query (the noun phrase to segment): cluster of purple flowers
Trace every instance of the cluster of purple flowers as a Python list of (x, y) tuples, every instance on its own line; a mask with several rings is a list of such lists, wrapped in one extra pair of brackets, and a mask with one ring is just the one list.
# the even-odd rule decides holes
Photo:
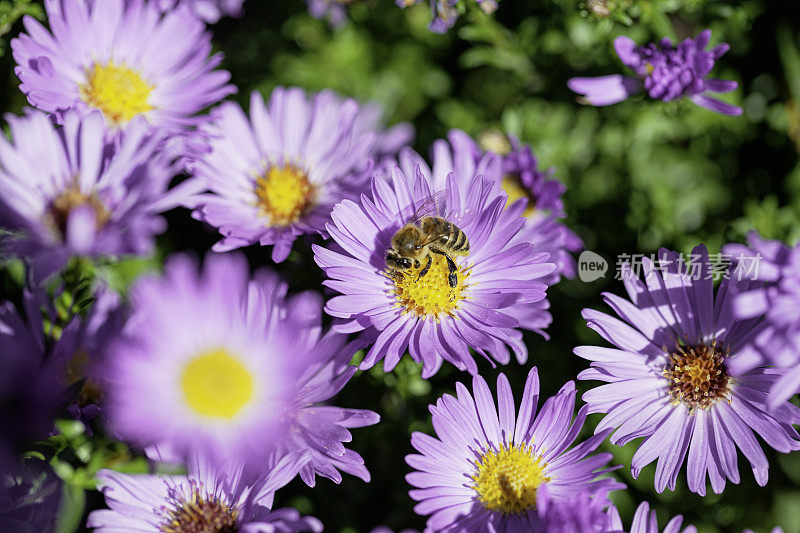
[[(472, 391), (460, 383), (430, 406), (435, 437), (416, 431), (411, 438), (409, 493), (430, 531), (610, 532), (624, 529), (608, 494), (625, 486), (611, 476), (613, 454), (597, 450), (606, 439), (616, 446), (644, 437), (629, 466), (634, 476), (655, 460), (655, 490), (673, 489), (685, 461), (688, 488), (701, 495), (740, 481), (736, 449), (746, 457), (760, 486), (766, 484), (769, 464), (756, 436), (782, 454), (800, 449), (800, 409), (787, 401), (800, 389), (800, 250), (752, 236), (749, 247), (728, 245), (738, 256), (763, 258), (758, 275), (726, 278), (716, 290), (710, 277), (689, 275), (710, 268), (705, 246), (694, 249), (695, 264), (687, 264), (674, 252), (662, 250), (664, 269), (645, 259), (643, 279), (624, 270), (625, 297), (604, 295), (615, 316), (587, 308), (587, 325), (615, 347), (579, 346), (574, 353), (592, 363), (578, 378), (606, 382), (586, 392), (576, 415), (577, 390), (572, 380), (540, 405), (538, 368), (529, 371), (518, 409), (507, 376), (499, 374), (495, 399), (480, 369), (529, 358), (522, 331), (544, 333), (551, 323), (547, 289), (577, 271), (572, 257), (584, 244), (565, 223), (564, 186), (541, 168), (531, 148), (510, 135), (480, 144), (457, 129), (432, 145), (430, 162), (409, 147), (414, 131), (405, 123), (386, 130), (379, 109), (326, 91), (310, 94), (299, 88), (276, 88), (267, 100), (254, 92), (248, 110), (221, 100), (235, 91), (212, 49), (205, 23), (240, 13), (242, 0), (48, 0), (46, 27), (27, 17), (26, 32), (11, 42), (22, 90), (36, 109), (8, 119), (12, 140), (0, 137), (0, 247), (25, 263), (27, 278), (20, 305), (0, 304), (0, 403), (15, 408), (0, 419), (0, 465), (19, 482), (33, 482), (18, 457), (33, 441), (53, 435), (53, 420), (65, 413), (130, 445), (156, 463), (182, 464), (186, 474), (127, 474), (104, 469), (95, 478), (109, 508), (91, 512), (87, 525), (99, 531), (320, 531), (323, 524), (292, 509), (273, 509), (274, 493), (297, 476), (313, 487), (318, 475), (340, 483), (344, 473), (371, 480), (363, 458), (348, 447), (352, 430), (380, 422), (375, 411), (330, 405), (357, 372), (382, 361), (388, 373), (407, 352), (428, 379), (446, 362), (473, 375)], [(732, 90), (736, 83), (704, 79), (726, 47), (704, 52), (711, 34), (703, 32), (696, 40), (638, 48), (623, 37), (616, 42), (620, 56), (640, 77), (571, 82), (594, 105), (612, 103), (643, 87), (654, 98), (668, 100), (688, 95), (694, 102), (730, 115), (734, 111), (702, 93)], [(53, 280), (76, 261), (116, 262), (121, 256), (150, 254), (155, 236), (167, 229), (161, 214), (179, 205), (191, 209), (193, 217), (217, 229), (222, 237), (202, 263), (183, 253), (166, 259), (162, 273), (141, 275), (124, 299), (96, 278), (89, 310), (68, 309), (65, 320), (54, 307)], [(252, 272), (243, 255), (228, 252), (252, 245), (271, 246), (271, 260), (282, 263), (296, 246), (309, 249), (327, 278), (328, 301), (317, 291), (290, 293), (288, 283), (266, 267)], [(0, 508), (2, 520), (52, 524), (53, 498), (43, 492), (35, 510), (20, 507), (4, 479)], [(654, 513), (643, 502), (629, 530), (650, 533), (658, 530)], [(447, 29), (455, 2), (435, 1), (433, 30)], [(606, 414), (588, 439), (579, 438), (591, 413)], [(679, 531), (683, 519), (676, 516), (663, 531)], [(174, 187), (171, 179), (183, 171), (189, 176)], [(350, 363), (363, 350), (359, 366)]]

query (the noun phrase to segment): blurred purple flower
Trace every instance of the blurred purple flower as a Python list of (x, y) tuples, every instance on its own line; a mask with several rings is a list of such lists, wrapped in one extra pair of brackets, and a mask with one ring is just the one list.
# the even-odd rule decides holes
[(662, 249), (658, 255), (659, 273), (653, 261), (643, 258), (644, 283), (634, 274), (629, 263), (622, 267), (623, 280), (631, 301), (606, 292), (605, 301), (623, 320), (587, 308), (583, 314), (589, 326), (618, 348), (582, 346), (575, 349), (576, 354), (591, 361), (592, 368), (581, 373), (578, 378), (609, 382), (585, 393), (583, 397), (593, 413), (609, 413), (594, 430), (602, 433), (617, 427), (610, 443), (623, 445), (637, 438), (645, 437), (631, 461), (632, 474), (637, 477), (643, 467), (656, 460), (655, 487), (660, 494), (666, 487), (674, 490), (679, 471), (686, 459), (688, 485), (691, 491), (705, 496), (707, 476), (715, 493), (722, 493), (727, 479), (739, 484), (736, 448), (740, 449), (751, 464), (757, 484), (767, 484), (769, 463), (753, 432), (757, 434), (771, 447), (784, 454), (800, 449), (800, 438), (792, 425), (800, 423), (800, 408), (785, 402), (769, 410), (769, 389), (786, 371), (759, 367), (733, 377), (727, 366), (759, 331), (761, 317), (738, 319), (734, 314), (736, 295), (759, 284), (746, 279), (723, 280), (715, 296), (708, 252), (703, 244), (693, 250), (691, 263), (685, 263), (679, 254)]
[[(407, 349), (414, 360), (423, 364), (422, 374), (425, 379), (436, 373), (444, 359), (462, 370), (477, 374), (478, 368), (470, 349), (485, 357), (494, 367), (494, 360), (504, 364), (510, 360), (508, 344), (520, 362), (527, 360), (527, 349), (518, 328), (533, 327), (514, 304), (542, 302), (547, 286), (539, 280), (553, 271), (555, 265), (546, 262), (546, 254), (535, 253), (532, 245), (526, 243), (508, 244), (524, 225), (517, 211), (504, 210), (505, 196), (493, 192), (492, 183), (476, 177), (463, 195), (459, 192), (458, 179), (451, 174), (439, 214), (462, 230), (469, 240), (469, 255), (454, 257), (456, 284), (451, 286), (447, 259), (437, 253), (429, 266), (420, 264), (403, 273), (388, 270), (385, 257), (392, 237), (426, 201), (437, 200), (425, 176), (419, 172), (411, 179), (396, 167), (389, 182), (378, 176), (372, 182), (372, 197), (362, 196), (360, 204), (346, 199), (334, 208), (328, 232), (343, 251), (334, 251), (314, 245), (315, 259), (330, 278), (323, 284), (343, 294), (328, 301), (325, 311), (341, 320), (334, 328), (344, 333), (363, 332), (376, 340), (359, 367), (368, 369), (384, 358), (384, 370), (392, 370)], [(418, 277), (427, 268), (424, 278)]]
[[(602, 500), (609, 491), (625, 487), (611, 478), (597, 478), (614, 469), (604, 467), (613, 456), (609, 453), (592, 454), (610, 431), (602, 432), (570, 449), (582, 428), (588, 412), (585, 405), (573, 420), (576, 393), (573, 381), (566, 383), (555, 396), (547, 399), (538, 414), (539, 384), (537, 369), (533, 367), (528, 375), (519, 412), (515, 408), (511, 389), (505, 374), (499, 374), (497, 381), (497, 410), (489, 387), (481, 376), (473, 377), (473, 396), (461, 382), (456, 384), (457, 398), (446, 394), (429, 407), (438, 439), (419, 432), (412, 433), (412, 445), (421, 455), (406, 455), (406, 461), (414, 470), (405, 478), (415, 488), (408, 494), (419, 503), (414, 510), (421, 515), (430, 515), (426, 531), (446, 532), (501, 531), (543, 531), (542, 517), (555, 527), (563, 516), (557, 503), (587, 491), (599, 494)], [(546, 490), (548, 502), (539, 510), (541, 490)]]
[[(656, 512), (655, 510), (650, 510), (648, 502), (642, 502), (638, 507), (634, 516), (629, 533), (696, 533), (697, 529), (693, 526), (689, 525), (681, 530), (683, 519), (681, 515), (674, 516), (666, 525), (663, 530), (659, 530)], [(622, 521), (616, 508), (612, 507), (611, 518), (611, 529), (614, 531), (623, 531)]]
[(8, 464), (0, 464), (0, 531), (18, 533), (38, 533), (56, 531), (56, 519), (62, 493), (62, 483), (46, 462), (32, 459), (20, 464), (14, 464), (11, 470)]
[(97, 473), (98, 488), (103, 494), (110, 509), (91, 511), (86, 526), (98, 532), (137, 531), (156, 531), (239, 532), (243, 533), (276, 532), (322, 531), (322, 524), (315, 518), (302, 516), (293, 508), (272, 509), (275, 491), (290, 481), (301, 463), (309, 459), (301, 454), (292, 454), (275, 463), (268, 463), (266, 472), (254, 479), (244, 463), (235, 461), (220, 462), (202, 457), (193, 457), (188, 466), (188, 475), (160, 475), (126, 474), (104, 469)]
[(748, 237), (749, 247), (730, 243), (722, 251), (734, 260), (740, 273), (760, 282), (736, 297), (734, 311), (740, 319), (765, 318), (764, 328), (745, 345), (736, 359), (731, 362), (731, 370), (735, 373), (746, 372), (757, 366), (772, 365), (786, 369), (786, 373), (774, 385), (770, 391), (770, 407), (780, 405), (800, 390), (800, 306), (800, 246), (790, 247), (779, 241), (761, 239), (754, 231)]
[(21, 81), (20, 88), (33, 106), (58, 115), (69, 108), (84, 114), (95, 108), (102, 112), (109, 130), (124, 129), (136, 116), (143, 116), (152, 127), (160, 128), (172, 135), (186, 132), (207, 118), (193, 115), (236, 91), (228, 82), (229, 72), (214, 69), (222, 60), (220, 53), (210, 57), (211, 37), (202, 21), (195, 17), (185, 4), (162, 15), (157, 0), (46, 0), (45, 5), (52, 34), (30, 16), (24, 17), (26, 32), (10, 42), (17, 65), (15, 72)]
[(347, 10), (345, 6), (346, 3), (350, 3), (354, 0), (306, 0), (309, 12), (314, 18), (327, 20), (331, 26), (335, 28), (340, 27), (347, 21)]
[(736, 81), (707, 78), (717, 60), (729, 50), (729, 44), (721, 43), (709, 51), (705, 50), (711, 39), (711, 29), (705, 29), (695, 39), (687, 38), (676, 47), (665, 37), (659, 44), (651, 43), (645, 46), (638, 46), (629, 37), (621, 36), (614, 41), (615, 50), (622, 62), (636, 73), (636, 78), (619, 75), (613, 75), (590, 78), (573, 78), (568, 81), (569, 88), (585, 97), (589, 104), (601, 106), (617, 103), (644, 89), (652, 99), (668, 101), (686, 96), (697, 105), (718, 113), (734, 116), (741, 114), (742, 109), (712, 97), (706, 93), (726, 93), (735, 90), (738, 85)]
[(245, 0), (157, 0), (160, 10), (167, 12), (174, 10), (182, 5), (187, 6), (195, 16), (209, 24), (213, 24), (217, 22), (224, 16), (240, 17), (242, 13), (242, 5)]
[(540, 533), (622, 533), (622, 527), (613, 527), (612, 520), (612, 509), (607, 509), (610, 505), (606, 491), (583, 490), (565, 498), (554, 498), (550, 496), (547, 485), (543, 485), (537, 493), (536, 504), (538, 519), (538, 526), (534, 531)]
[(213, 247), (214, 251), (227, 251), (252, 244), (273, 245), (272, 260), (280, 262), (288, 257), (294, 240), (300, 235), (310, 233), (326, 234), (325, 227), (334, 205), (344, 198), (357, 198), (368, 186), (368, 178), (375, 158), (394, 153), (413, 136), (410, 126), (403, 124), (384, 132), (380, 124), (380, 110), (371, 105), (363, 106), (351, 99), (341, 99), (330, 91), (310, 95), (298, 88), (279, 88), (274, 89), (267, 106), (259, 93), (252, 93), (249, 119), (236, 103), (224, 103), (212, 112), (213, 122), (202, 129), (210, 136), (211, 151), (189, 165), (197, 186), (211, 192), (197, 194), (186, 205), (195, 209), (193, 216), (218, 228), (224, 238)]
[(274, 279), (263, 281), (274, 285), (260, 287), (258, 280), (249, 285), (249, 270), (244, 257), (209, 253), (200, 274), (196, 263), (185, 255), (175, 255), (166, 262), (163, 279), (149, 276), (138, 279), (131, 292), (132, 313), (126, 324), (124, 336), (111, 346), (101, 385), (107, 393), (106, 409), (113, 429), (122, 437), (142, 446), (165, 446), (181, 459), (197, 449), (212, 457), (247, 458), (257, 464), (272, 454), (290, 424), (285, 410), (296, 401), (300, 375), (306, 362), (301, 351), (309, 333), (302, 317), (291, 315), (283, 317), (279, 303), (263, 296), (278, 291)]
[(167, 193), (169, 182), (175, 172), (167, 153), (157, 149), (160, 137), (147, 134), (148, 129), (142, 119), (135, 120), (114, 146), (105, 140), (102, 116), (96, 111), (83, 118), (72, 112), (65, 114), (63, 127), (55, 127), (44, 113), (31, 110), (23, 117), (7, 116), (13, 142), (0, 137), (0, 226), (8, 231), (0, 240), (0, 245), (31, 262), (34, 280), (39, 281), (61, 268), (71, 256), (100, 256), (149, 253), (153, 244), (153, 236), (165, 230), (165, 222), (158, 214), (177, 205), (186, 188), (180, 186)]
[(277, 453), (281, 455), (304, 452), (310, 456), (308, 462), (298, 463), (300, 477), (310, 486), (315, 486), (315, 475), (319, 475), (340, 483), (342, 479), (340, 470), (369, 482), (370, 475), (361, 456), (343, 445), (353, 439), (349, 429), (376, 424), (381, 417), (369, 410), (342, 408), (325, 404), (345, 386), (358, 368), (348, 364), (355, 352), (364, 346), (362, 341), (347, 342), (348, 336), (330, 331), (322, 334), (322, 302), (319, 293), (309, 291), (287, 299), (287, 285), (279, 280), (275, 274), (261, 271), (250, 285), (248, 319), (255, 324), (264, 323), (295, 324), (296, 346), (293, 356), (304, 360), (304, 369), (299, 379), (298, 391), (293, 401), (287, 406), (284, 416), (289, 419), (288, 428), (277, 444)]

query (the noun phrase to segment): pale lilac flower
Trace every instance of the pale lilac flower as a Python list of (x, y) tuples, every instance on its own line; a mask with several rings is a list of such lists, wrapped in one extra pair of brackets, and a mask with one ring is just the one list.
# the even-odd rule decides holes
[(274, 463), (265, 464), (266, 471), (255, 476), (247, 470), (244, 462), (230, 461), (220, 463), (201, 456), (193, 457), (189, 464), (188, 475), (162, 475), (126, 474), (105, 469), (98, 471), (98, 488), (103, 494), (110, 509), (94, 510), (88, 517), (87, 526), (100, 533), (155, 531), (176, 531), (262, 533), (266, 532), (285, 533), (304, 531), (322, 532), (322, 524), (315, 518), (302, 516), (293, 508), (272, 509), (275, 491), (290, 481), (299, 466), (307, 457), (301, 454), (294, 454)]
[(270, 456), (290, 424), (285, 411), (296, 401), (300, 375), (306, 362), (300, 350), (308, 334), (303, 317), (283, 316), (278, 303), (250, 293), (261, 291), (268, 295), (276, 293), (277, 287), (254, 288), (250, 285), (248, 266), (243, 257), (210, 253), (200, 274), (195, 261), (183, 255), (175, 255), (166, 262), (163, 278), (146, 276), (138, 280), (131, 291), (132, 310), (122, 338), (111, 346), (101, 385), (107, 394), (106, 408), (112, 428), (121, 437), (142, 446), (163, 446), (182, 459), (196, 449), (213, 457), (247, 458), (255, 463)]
[(705, 50), (711, 39), (711, 29), (705, 29), (695, 39), (687, 38), (676, 47), (666, 37), (658, 44), (652, 43), (645, 46), (638, 46), (629, 37), (621, 36), (614, 41), (615, 49), (621, 61), (636, 73), (636, 77), (613, 75), (590, 78), (573, 78), (568, 81), (569, 88), (583, 96), (590, 105), (602, 106), (617, 103), (645, 89), (651, 98), (666, 101), (687, 97), (697, 105), (718, 113), (735, 116), (742, 114), (742, 109), (712, 97), (707, 93), (726, 93), (737, 89), (737, 81), (707, 78), (716, 61), (730, 49), (728, 43), (721, 43), (709, 51)]
[[(404, 8), (419, 3), (426, 2), (430, 5), (432, 19), (428, 27), (430, 31), (437, 33), (446, 33), (455, 23), (459, 15), (459, 8), (460, 0), (394, 0), (399, 7)], [(491, 13), (498, 8), (497, 0), (477, 0), (478, 5), (487, 13)]]
[(381, 418), (370, 410), (342, 408), (328, 403), (349, 381), (358, 369), (349, 363), (355, 352), (363, 347), (363, 341), (347, 342), (348, 336), (331, 331), (322, 333), (322, 301), (318, 293), (308, 292), (287, 298), (288, 286), (271, 273), (262, 270), (250, 285), (248, 319), (254, 323), (274, 323), (280, 327), (296, 326), (292, 333), (297, 336), (293, 356), (304, 360), (304, 368), (298, 380), (298, 389), (295, 398), (287, 405), (284, 416), (289, 420), (287, 430), (277, 443), (276, 454), (281, 455), (303, 452), (308, 454), (308, 462), (297, 463), (299, 476), (309, 486), (315, 486), (315, 476), (319, 475), (339, 483), (342, 479), (341, 471), (358, 477), (368, 483), (371, 479), (361, 455), (344, 447), (353, 439), (349, 429), (375, 425)]
[(180, 6), (184, 5), (188, 7), (195, 16), (207, 23), (212, 24), (218, 22), (223, 16), (240, 17), (242, 14), (242, 5), (245, 0), (157, 0), (159, 6), (162, 11), (167, 12), (174, 10)]
[(0, 245), (30, 262), (35, 280), (41, 280), (62, 267), (71, 256), (115, 256), (125, 254), (146, 254), (152, 250), (154, 236), (164, 230), (166, 223), (158, 214), (177, 205), (187, 189), (180, 187), (168, 192), (167, 188), (175, 170), (168, 153), (158, 148), (161, 138), (150, 134), (143, 119), (134, 120), (114, 144), (106, 140), (103, 119), (98, 111), (82, 118), (71, 111), (65, 115), (63, 127), (54, 126), (44, 113), (30, 110), (24, 117), (6, 116), (11, 132), (12, 142), (0, 135), (0, 226), (8, 232), (0, 238)]
[(758, 281), (747, 291), (737, 297), (734, 309), (737, 316), (743, 319), (763, 317), (765, 322), (762, 330), (741, 350), (740, 355), (731, 365), (734, 373), (745, 372), (759, 365), (773, 365), (787, 370), (770, 390), (770, 406), (776, 406), (784, 402), (800, 390), (800, 306), (800, 246), (790, 247), (779, 241), (761, 239), (755, 232), (749, 235), (749, 247), (732, 243), (722, 250), (738, 264), (734, 274)]
[(101, 111), (109, 130), (125, 129), (134, 117), (143, 116), (151, 126), (175, 135), (188, 132), (206, 118), (195, 116), (200, 111), (236, 91), (228, 82), (229, 72), (214, 69), (222, 60), (221, 54), (211, 55), (211, 39), (203, 22), (193, 15), (189, 7), (183, 4), (163, 15), (157, 0), (45, 0), (50, 32), (29, 15), (23, 21), (27, 32), (12, 40), (11, 46), (17, 66), (15, 72), (21, 82), (20, 88), (33, 106), (60, 117), (62, 112), (71, 109), (83, 115), (94, 109)]
[[(587, 491), (597, 493), (602, 500), (609, 491), (625, 487), (612, 479), (599, 477), (613, 469), (605, 466), (612, 457), (610, 453), (593, 453), (609, 433), (604, 431), (571, 448), (585, 421), (589, 409), (584, 405), (573, 419), (576, 393), (573, 381), (566, 383), (555, 396), (547, 399), (538, 413), (539, 383), (537, 370), (534, 366), (528, 375), (520, 408), (517, 414), (510, 385), (504, 374), (497, 378), (497, 407), (487, 384), (480, 375), (473, 378), (473, 395), (460, 383), (456, 384), (457, 397), (446, 394), (430, 407), (437, 438), (416, 431), (412, 435), (412, 445), (421, 454), (406, 456), (406, 462), (415, 470), (405, 477), (414, 488), (409, 494), (418, 503), (414, 510), (421, 515), (429, 515), (426, 531), (450, 533), (484, 531), (511, 532), (543, 531), (543, 518), (556, 525), (564, 515), (550, 507)], [(544, 509), (539, 509), (541, 491), (546, 491), (548, 501)]]
[(745, 279), (723, 280), (715, 295), (710, 263), (705, 245), (693, 249), (691, 262), (685, 262), (679, 254), (661, 249), (657, 257), (661, 272), (649, 258), (643, 259), (644, 281), (633, 275), (630, 264), (623, 266), (622, 275), (630, 300), (606, 293), (605, 301), (621, 319), (588, 308), (582, 313), (589, 326), (617, 348), (582, 346), (575, 349), (576, 354), (592, 362), (592, 368), (581, 373), (578, 378), (609, 382), (585, 393), (583, 397), (592, 412), (608, 413), (594, 431), (603, 433), (615, 427), (610, 443), (623, 445), (637, 438), (645, 437), (631, 461), (632, 474), (637, 477), (643, 467), (656, 460), (655, 487), (659, 493), (668, 487), (673, 491), (683, 463), (687, 462), (687, 481), (691, 491), (705, 496), (707, 477), (715, 493), (721, 493), (728, 478), (735, 484), (740, 481), (736, 451), (737, 447), (751, 464), (756, 481), (763, 487), (767, 482), (769, 464), (755, 434), (779, 452), (786, 453), (800, 449), (800, 438), (793, 426), (800, 423), (800, 409), (786, 401), (769, 410), (770, 388), (785, 374), (786, 370), (758, 367), (734, 376), (726, 366), (759, 334), (761, 317), (741, 319), (734, 315), (736, 296), (758, 283)]
[(213, 247), (214, 251), (226, 251), (253, 244), (273, 245), (272, 258), (275, 262), (285, 261), (297, 236), (312, 233), (326, 235), (325, 225), (335, 204), (345, 198), (357, 198), (368, 186), (368, 179), (376, 158), (394, 152), (409, 140), (412, 132), (406, 124), (384, 132), (380, 125), (380, 111), (373, 106), (362, 106), (351, 99), (343, 99), (328, 91), (310, 95), (298, 88), (275, 89), (266, 105), (260, 93), (252, 93), (249, 118), (235, 103), (225, 103), (212, 112), (213, 121), (202, 130), (210, 137), (210, 151), (189, 165), (196, 184), (209, 192), (196, 195), (186, 205), (195, 209), (193, 216), (218, 228), (224, 238)]
[[(554, 270), (555, 265), (546, 262), (547, 254), (539, 254), (527, 243), (509, 244), (524, 224), (518, 213), (504, 209), (506, 196), (497, 194), (490, 182), (476, 176), (463, 196), (459, 191), (458, 178), (450, 176), (439, 215), (458, 226), (469, 240), (469, 256), (453, 256), (455, 281), (445, 258), (437, 253), (429, 268), (421, 263), (404, 272), (391, 271), (386, 264), (386, 255), (392, 237), (426, 201), (437, 200), (425, 176), (419, 171), (413, 179), (396, 167), (389, 182), (378, 176), (372, 181), (372, 198), (363, 195), (360, 204), (346, 199), (334, 208), (328, 231), (342, 251), (335, 251), (314, 245), (315, 259), (329, 277), (325, 285), (343, 294), (328, 300), (325, 310), (342, 321), (333, 327), (342, 332), (363, 332), (376, 340), (361, 364), (361, 368), (369, 368), (383, 358), (385, 370), (392, 370), (407, 349), (414, 360), (423, 364), (423, 378), (433, 375), (445, 360), (475, 375), (479, 371), (470, 348), (494, 365), (494, 361), (504, 364), (510, 360), (509, 345), (521, 363), (528, 357), (519, 329), (538, 325), (518, 309), (524, 303), (534, 304), (545, 299), (546, 285), (539, 280)], [(418, 277), (427, 268), (424, 278)]]

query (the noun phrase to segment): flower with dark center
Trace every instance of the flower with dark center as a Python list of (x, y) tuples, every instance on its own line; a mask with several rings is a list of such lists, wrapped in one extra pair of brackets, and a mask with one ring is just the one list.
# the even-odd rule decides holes
[(739, 483), (739, 473), (734, 449), (739, 448), (751, 464), (756, 481), (763, 486), (767, 483), (769, 463), (755, 435), (777, 451), (787, 453), (800, 449), (800, 437), (793, 425), (800, 423), (800, 409), (784, 400), (771, 409), (770, 388), (788, 371), (758, 366), (734, 376), (729, 369), (749, 341), (760, 333), (764, 317), (737, 318), (734, 313), (736, 296), (759, 283), (733, 276), (723, 281), (715, 294), (707, 249), (701, 245), (691, 251), (692, 262), (685, 262), (679, 254), (662, 249), (657, 256), (660, 272), (649, 258), (643, 260), (643, 281), (633, 274), (630, 265), (623, 266), (622, 275), (630, 300), (606, 293), (604, 299), (621, 319), (588, 308), (582, 313), (589, 326), (617, 348), (582, 346), (575, 349), (575, 354), (592, 361), (591, 368), (580, 373), (579, 379), (608, 382), (585, 393), (583, 397), (592, 412), (608, 413), (596, 428), (596, 433), (616, 428), (610, 439), (611, 443), (623, 445), (641, 436), (645, 438), (631, 461), (632, 474), (637, 477), (643, 467), (656, 460), (655, 487), (659, 493), (668, 487), (674, 491), (679, 471), (686, 460), (688, 487), (704, 496), (708, 477), (714, 492), (721, 493), (727, 480)]
[(9, 118), (12, 142), (0, 135), (0, 227), (9, 231), (0, 238), (0, 245), (31, 261), (34, 279), (40, 280), (61, 268), (71, 256), (98, 257), (127, 254), (146, 254), (152, 249), (154, 236), (165, 229), (164, 221), (158, 214), (176, 206), (183, 195), (181, 186), (168, 192), (169, 182), (176, 172), (170, 152), (161, 149), (161, 137), (148, 134), (150, 128), (143, 119), (135, 119), (112, 142), (107, 139), (103, 116), (97, 110), (82, 118), (75, 112), (63, 113), (64, 127), (54, 126), (47, 114), (31, 110), (26, 116)]
[(738, 88), (737, 81), (707, 78), (716, 61), (730, 48), (728, 44), (722, 43), (710, 50), (705, 50), (711, 39), (711, 30), (705, 29), (695, 39), (687, 38), (675, 47), (667, 37), (657, 44), (651, 43), (645, 46), (637, 46), (629, 37), (621, 36), (614, 41), (615, 50), (622, 62), (636, 73), (636, 77), (613, 75), (590, 78), (573, 78), (568, 81), (569, 88), (582, 95), (587, 103), (598, 106), (608, 105), (620, 102), (644, 89), (652, 99), (667, 101), (688, 97), (693, 103), (718, 113), (735, 116), (742, 114), (742, 109), (712, 97), (707, 93), (728, 93)]
[(283, 532), (322, 531), (322, 524), (314, 517), (303, 517), (294, 509), (272, 509), (274, 493), (291, 480), (295, 473), (309, 458), (303, 454), (291, 454), (278, 461), (270, 461), (260, 464), (263, 470), (255, 472), (245, 470), (244, 463), (233, 461), (212, 461), (199, 454), (190, 458), (187, 475), (162, 475), (126, 474), (104, 469), (97, 472), (98, 488), (103, 494), (110, 509), (95, 510), (88, 517), (87, 526), (97, 532), (136, 531), (152, 531), (160, 533), (235, 533), (239, 531), (279, 531)]

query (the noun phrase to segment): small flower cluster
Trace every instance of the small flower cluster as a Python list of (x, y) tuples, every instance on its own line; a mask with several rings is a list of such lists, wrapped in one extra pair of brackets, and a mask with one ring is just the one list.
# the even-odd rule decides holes
[[(572, 380), (541, 403), (538, 368), (530, 367), (518, 408), (507, 376), (500, 373), (494, 396), (481, 370), (530, 358), (523, 331), (547, 335), (549, 287), (575, 275), (574, 254), (584, 243), (567, 225), (563, 186), (514, 135), (486, 135), (480, 144), (458, 129), (432, 145), (430, 162), (409, 147), (414, 131), (405, 123), (386, 130), (379, 108), (325, 91), (277, 87), (267, 99), (253, 92), (248, 109), (223, 99), (235, 91), (212, 48), (205, 23), (240, 13), (242, 1), (46, 0), (47, 25), (25, 18), (25, 32), (11, 42), (21, 87), (34, 109), (7, 118), (12, 140), (0, 139), (0, 247), (23, 262), (27, 276), (18, 302), (0, 304), (0, 403), (15, 408), (0, 420), (0, 464), (15, 482), (2, 484), (0, 516), (49, 528), (54, 520), (53, 476), (21, 466), (20, 455), (54, 432), (53, 421), (65, 413), (158, 464), (180, 465), (175, 474), (98, 471), (95, 480), (109, 508), (90, 512), (87, 526), (98, 531), (321, 531), (321, 522), (289, 508), (274, 509), (275, 493), (297, 476), (311, 488), (319, 475), (339, 484), (347, 473), (369, 483), (370, 473), (361, 455), (348, 447), (354, 429), (378, 424), (378, 413), (331, 404), (357, 372), (382, 362), (389, 373), (407, 353), (427, 380), (446, 363), (472, 375), (472, 390), (460, 383), (429, 406), (435, 435), (413, 432), (407, 479), (417, 514), (427, 517), (427, 531), (613, 532), (624, 528), (608, 494), (626, 487), (613, 477), (612, 453), (597, 448), (644, 438), (629, 465), (634, 476), (655, 461), (655, 490), (673, 490), (685, 462), (689, 490), (702, 495), (740, 481), (737, 448), (750, 463), (757, 484), (767, 484), (769, 464), (758, 438), (781, 454), (800, 450), (800, 409), (788, 401), (800, 388), (800, 250), (752, 235), (749, 245), (726, 246), (738, 274), (752, 256), (764, 259), (757, 273), (726, 275), (715, 290), (708, 250), (701, 244), (688, 257), (666, 249), (642, 261), (642, 273), (625, 263), (621, 271), (627, 297), (603, 295), (614, 315), (587, 308), (582, 317), (613, 347), (578, 346), (574, 354), (591, 362), (577, 379), (605, 382), (583, 393), (584, 404), (575, 412), (578, 393)], [(695, 41), (638, 48), (626, 39), (616, 41), (620, 57), (640, 78), (571, 83), (597, 105), (619, 100), (643, 86), (654, 99), (686, 97), (728, 115), (736, 113), (702, 93), (732, 89), (736, 84), (704, 79), (726, 47), (704, 52), (711, 35), (704, 31)], [(223, 236), (201, 262), (182, 252), (165, 259), (162, 272), (141, 274), (121, 296), (99, 275), (80, 285), (91, 297), (77, 300), (64, 280), (83, 264), (115, 265), (123, 256), (151, 254), (155, 236), (169, 229), (161, 214), (179, 205)], [(271, 269), (252, 268), (238, 248), (269, 245), (274, 263), (311, 256), (326, 278), (327, 302), (320, 291), (296, 292)], [(655, 513), (641, 503), (630, 531), (657, 532)], [(446, 30), (456, 2), (436, 1), (432, 30)], [(40, 487), (34, 510), (15, 501), (14, 483)], [(581, 438), (589, 414), (605, 413), (588, 438)], [(675, 516), (664, 531), (679, 531), (683, 518)]]

